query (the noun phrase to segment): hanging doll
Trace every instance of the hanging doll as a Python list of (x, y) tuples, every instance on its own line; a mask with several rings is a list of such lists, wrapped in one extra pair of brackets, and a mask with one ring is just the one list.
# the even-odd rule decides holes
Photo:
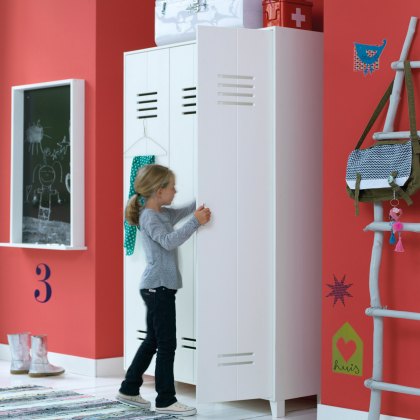
[(403, 223), (399, 221), (399, 220), (403, 213), (402, 209), (393, 206), (390, 210), (389, 215), (391, 230), (390, 244), (395, 244), (396, 240), (395, 234), (398, 233), (398, 241), (395, 248), (395, 252), (405, 252), (402, 243), (402, 237)]

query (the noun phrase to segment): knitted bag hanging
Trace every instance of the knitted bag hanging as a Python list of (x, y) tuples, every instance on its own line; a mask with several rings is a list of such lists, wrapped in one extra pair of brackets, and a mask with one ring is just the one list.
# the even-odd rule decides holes
[(410, 139), (406, 141), (378, 141), (375, 145), (365, 149), (360, 148), (368, 133), (391, 95), (393, 84), (390, 85), (375, 111), (355, 148), (348, 157), (346, 175), (347, 191), (350, 197), (355, 200), (356, 216), (359, 212), (359, 202), (387, 201), (396, 198), (403, 198), (408, 205), (412, 204), (411, 196), (420, 188), (420, 139), (417, 134), (413, 87), (410, 64), (407, 60), (404, 64), (404, 69), (409, 112), (410, 130)]
[[(140, 168), (146, 165), (155, 163), (155, 156), (137, 156), (133, 158), (131, 169), (130, 178), (129, 198), (136, 193), (134, 187), (134, 182), (138, 172)], [(125, 232), (124, 239), (124, 247), (126, 250), (126, 255), (133, 255), (136, 241), (136, 234), (139, 227), (131, 225), (126, 221), (124, 221), (124, 228)]]

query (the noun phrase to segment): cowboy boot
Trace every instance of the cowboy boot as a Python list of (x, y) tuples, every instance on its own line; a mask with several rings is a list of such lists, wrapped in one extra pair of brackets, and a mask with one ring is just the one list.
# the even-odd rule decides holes
[(37, 335), (35, 336), (31, 336), (31, 351), (32, 359), (30, 364), (29, 375), (31, 377), (37, 377), (56, 376), (64, 373), (64, 368), (55, 366), (49, 363), (47, 356), (47, 336), (43, 335)]
[(9, 346), (11, 353), (11, 368), (10, 370), (11, 374), (27, 374), (29, 371), (31, 360), (29, 349), (29, 333), (25, 332), (26, 333), (11, 334), (7, 334)]

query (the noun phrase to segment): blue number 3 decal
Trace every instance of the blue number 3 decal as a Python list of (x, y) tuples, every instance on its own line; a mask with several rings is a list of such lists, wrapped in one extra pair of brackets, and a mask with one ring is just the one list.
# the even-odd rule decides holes
[(35, 290), (34, 295), (36, 300), (41, 303), (46, 303), (50, 299), (52, 294), (52, 290), (50, 285), (47, 281), (51, 275), (51, 271), (48, 265), (41, 263), (36, 268), (36, 273), (38, 276), (42, 274), (42, 266), (44, 269), (44, 278), (39, 280), (39, 281), (44, 283), (45, 285), (45, 299), (43, 300), (39, 299), (39, 297), (41, 293), (38, 289)]

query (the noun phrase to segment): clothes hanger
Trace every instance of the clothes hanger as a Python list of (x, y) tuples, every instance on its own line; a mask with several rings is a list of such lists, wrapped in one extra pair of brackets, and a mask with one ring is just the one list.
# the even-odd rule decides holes
[[(124, 151), (124, 157), (133, 157), (141, 155), (147, 155), (151, 154), (157, 156), (162, 156), (167, 155), (167, 151), (156, 141), (152, 138), (147, 135), (147, 130), (146, 119), (143, 119), (143, 136), (136, 140), (129, 148)], [(155, 147), (152, 148), (153, 153), (149, 153), (148, 141), (152, 142), (154, 146), (158, 147), (157, 152)]]

